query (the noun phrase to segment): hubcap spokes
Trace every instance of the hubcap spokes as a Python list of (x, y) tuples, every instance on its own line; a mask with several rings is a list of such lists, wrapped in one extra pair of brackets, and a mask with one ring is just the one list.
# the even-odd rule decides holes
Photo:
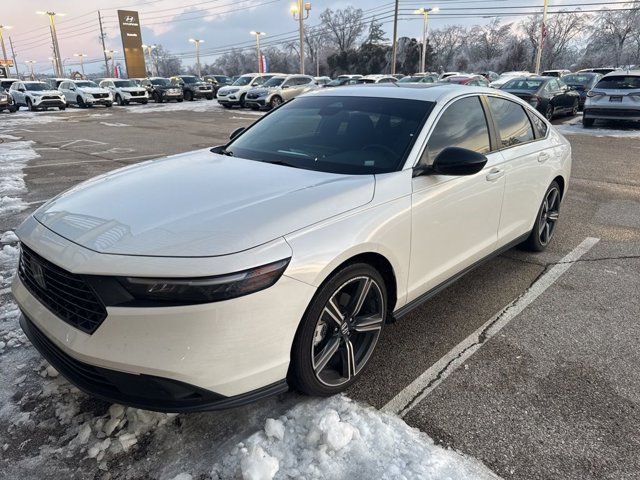
[[(327, 386), (338, 386), (347, 382), (361, 370), (371, 356), (376, 344), (383, 324), (385, 307), (381, 289), (373, 279), (364, 276), (351, 279), (336, 290), (327, 303), (319, 318), (311, 349), (313, 369), (318, 380)], [(319, 338), (319, 332), (325, 330), (324, 338)], [(320, 328), (325, 323), (329, 328)]]
[(554, 233), (556, 224), (558, 220), (559, 216), (560, 197), (558, 188), (553, 188), (548, 193), (544, 201), (539, 221), (538, 228), (539, 240), (542, 245), (547, 245), (550, 241)]

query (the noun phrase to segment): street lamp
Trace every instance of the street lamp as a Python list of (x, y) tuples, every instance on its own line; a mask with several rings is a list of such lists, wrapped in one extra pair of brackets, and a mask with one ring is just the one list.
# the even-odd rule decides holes
[(304, 21), (309, 17), (311, 9), (311, 3), (309, 2), (304, 3), (304, 0), (297, 0), (297, 4), (291, 5), (290, 10), (295, 21), (296, 19), (299, 23), (300, 49), (300, 73), (303, 74), (305, 73), (304, 61)]
[(8, 60), (6, 49), (3, 36), (3, 30), (7, 28), (7, 30), (12, 28), (12, 26), (6, 25), (1, 25), (0, 23), (0, 41), (2, 49), (3, 58), (4, 62)]
[[(152, 50), (156, 48), (158, 46), (154, 45), (147, 45), (143, 44), (141, 47), (143, 48), (143, 53), (144, 51), (147, 55), (148, 53), (149, 61), (149, 67), (150, 65), (149, 71), (152, 72), (152, 68), (154, 63), (152, 57)], [(156, 75), (159, 76), (158, 67), (156, 61)]]
[(107, 71), (107, 77), (112, 76), (115, 77), (115, 53), (117, 53), (117, 51), (110, 49), (105, 49), (104, 52), (110, 57), (112, 64), (112, 70), (111, 75)]
[(194, 43), (196, 48), (196, 60), (197, 76), (200, 77), (201, 75), (200, 52), (200, 44), (204, 42), (204, 40), (191, 38), (188, 42)]
[(80, 58), (80, 63), (82, 76), (85, 77), (84, 66), (84, 58), (88, 56), (87, 55), (83, 53), (73, 53), (74, 57), (76, 57)]
[(50, 30), (54, 52), (54, 55), (56, 59), (57, 69), (56, 74), (60, 77), (64, 76), (64, 71), (63, 73), (62, 66), (61, 55), (58, 42), (55, 24), (54, 16), (64, 16), (65, 14), (61, 13), (57, 13), (49, 11), (37, 11), (36, 14), (42, 15), (46, 15), (49, 17), (50, 25)]
[(36, 61), (34, 60), (26, 60), (25, 63), (30, 67), (31, 77), (32, 80), (35, 80), (34, 66), (36, 63)]
[(435, 13), (439, 11), (438, 7), (431, 8), (423, 7), (413, 12), (416, 14), (423, 15), (423, 38), (422, 45), (421, 68), (421, 72), (425, 73), (426, 67), (426, 53), (428, 33), (428, 23), (429, 13)]
[(258, 73), (264, 73), (262, 70), (261, 52), (260, 45), (260, 37), (265, 34), (265, 32), (255, 31), (251, 31), (250, 34), (256, 36), (256, 47), (257, 51), (258, 69)]

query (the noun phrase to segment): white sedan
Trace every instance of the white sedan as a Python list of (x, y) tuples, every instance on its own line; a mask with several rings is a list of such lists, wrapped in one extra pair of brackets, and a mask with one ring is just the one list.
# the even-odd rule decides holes
[(450, 85), (400, 87), (372, 85), (320, 90), (299, 97), (266, 115), (246, 130), (235, 132), (227, 145), (138, 164), (90, 180), (49, 201), (25, 221), (17, 231), (23, 249), (12, 291), (22, 311), (21, 325), (34, 345), (62, 374), (84, 391), (110, 401), (161, 411), (186, 411), (230, 407), (293, 387), (310, 395), (327, 395), (342, 391), (358, 379), (373, 353), (381, 331), (389, 319), (401, 317), (487, 258), (520, 243), (535, 251), (544, 250), (553, 238), (570, 176), (571, 154), (569, 143), (539, 113), (518, 98), (493, 89)]

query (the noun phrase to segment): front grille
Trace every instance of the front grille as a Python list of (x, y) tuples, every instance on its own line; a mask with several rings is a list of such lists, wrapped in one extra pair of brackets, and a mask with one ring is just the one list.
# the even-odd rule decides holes
[(42, 100), (48, 100), (61, 101), (61, 98), (56, 96), (42, 96)]
[(640, 117), (640, 109), (629, 109), (619, 108), (621, 109), (613, 108), (589, 108), (587, 111), (588, 115), (600, 115), (604, 116), (625, 117)]
[(143, 96), (144, 94), (144, 92), (130, 92), (131, 96)]
[(107, 316), (106, 309), (91, 287), (86, 283), (82, 276), (70, 273), (43, 258), (22, 243), (18, 274), (20, 279), (27, 289), (49, 310), (63, 321), (86, 333), (92, 334), (101, 324)]
[(93, 97), (97, 99), (103, 98), (107, 98), (108, 96), (108, 94), (106, 93), (96, 93), (92, 95), (94, 96)]

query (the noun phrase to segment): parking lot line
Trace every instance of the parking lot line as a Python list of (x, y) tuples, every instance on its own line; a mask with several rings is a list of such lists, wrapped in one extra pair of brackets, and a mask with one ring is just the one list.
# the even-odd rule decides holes
[(587, 237), (575, 248), (538, 278), (522, 295), (507, 305), (470, 335), (453, 348), (445, 355), (400, 392), (384, 406), (381, 410), (392, 412), (402, 417), (425, 398), (446, 378), (469, 359), (488, 340), (496, 334), (559, 279), (566, 271), (594, 246), (598, 243), (599, 238)]

